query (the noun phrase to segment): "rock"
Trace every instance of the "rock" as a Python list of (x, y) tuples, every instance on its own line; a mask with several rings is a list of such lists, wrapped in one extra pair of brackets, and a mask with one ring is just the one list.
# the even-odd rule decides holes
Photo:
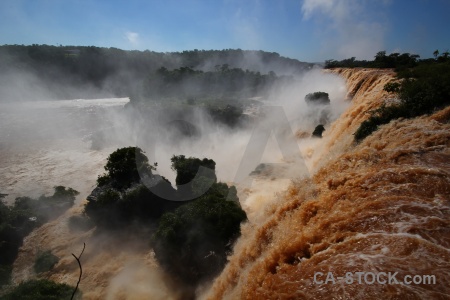
[(323, 125), (321, 124), (317, 126), (316, 127), (313, 132), (312, 135), (312, 137), (315, 137), (322, 138), (322, 134), (325, 129)]

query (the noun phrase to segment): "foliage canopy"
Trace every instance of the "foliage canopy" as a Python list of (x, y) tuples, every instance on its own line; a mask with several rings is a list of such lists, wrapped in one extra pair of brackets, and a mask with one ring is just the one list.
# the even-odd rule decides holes
[[(226, 262), (226, 255), (231, 249), (231, 245), (240, 234), (240, 223), (246, 219), (246, 214), (239, 205), (236, 188), (217, 181), (214, 161), (206, 158), (202, 159), (180, 155), (171, 157), (172, 168), (176, 173), (176, 185), (178, 189), (172, 191), (175, 200), (187, 191), (192, 195), (197, 195), (194, 200), (186, 201), (172, 201), (161, 198), (146, 186), (143, 181), (135, 176), (130, 178), (108, 174), (104, 175), (105, 181), (92, 192), (85, 207), (85, 212), (95, 223), (98, 227), (111, 229), (122, 228), (134, 224), (156, 226), (156, 230), (151, 239), (156, 257), (162, 266), (172, 275), (189, 284), (194, 285), (220, 271)], [(117, 150), (108, 157), (107, 171), (114, 169), (114, 174), (137, 174), (134, 166), (136, 159), (129, 158), (134, 154), (145, 156), (139, 148), (130, 147)], [(162, 188), (172, 187), (168, 181), (162, 177), (149, 172), (147, 180), (160, 184)], [(147, 157), (140, 159), (144, 162), (143, 167), (149, 169)], [(115, 168), (110, 168), (112, 163)]]
[[(180, 278), (186, 283), (194, 285), (215, 275), (222, 270), (226, 262), (226, 258), (235, 240), (240, 234), (240, 223), (247, 219), (246, 215), (237, 202), (235, 187), (229, 188), (225, 183), (214, 183), (208, 192), (195, 200), (178, 208), (173, 212), (168, 212), (162, 216), (156, 232), (152, 238), (152, 243), (156, 257), (162, 266), (171, 274)], [(230, 192), (234, 194), (235, 201), (226, 200)]]
[[(2, 299), (7, 300), (15, 300), (19, 299), (24, 300), (53, 300), (70, 299), (72, 295), (74, 288), (66, 284), (60, 284), (44, 279), (39, 280), (32, 280), (21, 283), (10, 292), (3, 296)], [(75, 299), (81, 299), (81, 294), (77, 293), (75, 296)]]
[(413, 118), (422, 115), (432, 113), (435, 109), (440, 109), (450, 104), (450, 59), (438, 59), (430, 63), (423, 63), (413, 68), (398, 72), (397, 77), (400, 81), (386, 84), (384, 90), (393, 94), (401, 101), (397, 104), (385, 105), (371, 112), (371, 116), (365, 121), (360, 126), (355, 133), (355, 140), (360, 141), (378, 129), (379, 126), (388, 123), (392, 120), (400, 118)]
[(62, 186), (56, 186), (54, 189), (54, 194), (50, 196), (43, 195), (37, 199), (33, 199), (28, 197), (17, 197), (13, 206), (8, 206), (0, 201), (0, 285), (8, 283), (12, 264), (18, 255), (18, 251), (23, 242), (23, 238), (29, 234), (33, 229), (52, 219), (57, 217), (73, 205), (76, 196), (78, 192), (71, 188), (67, 188)]

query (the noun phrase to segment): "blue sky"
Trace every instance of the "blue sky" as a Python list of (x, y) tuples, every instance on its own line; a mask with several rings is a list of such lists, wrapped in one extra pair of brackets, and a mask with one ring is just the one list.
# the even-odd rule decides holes
[(177, 0), (104, 0), (0, 0), (0, 44), (92, 45), (125, 49), (149, 50), (165, 52), (198, 49), (220, 49), (235, 48), (276, 52), (288, 57), (317, 62), (332, 58), (339, 59), (355, 56), (359, 59), (370, 59), (380, 50), (415, 53), (423, 58), (432, 56), (432, 52), (438, 48), (441, 52), (450, 49), (450, 0)]

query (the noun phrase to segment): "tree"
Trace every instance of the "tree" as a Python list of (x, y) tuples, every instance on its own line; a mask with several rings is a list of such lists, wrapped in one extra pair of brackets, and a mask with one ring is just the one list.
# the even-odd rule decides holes
[(104, 168), (107, 172), (107, 173), (99, 177), (97, 181), (100, 186), (109, 182), (114, 186), (121, 188), (125, 188), (134, 182), (139, 182), (141, 175), (152, 175), (152, 170), (156, 170), (153, 166), (149, 165), (148, 160), (143, 151), (138, 147), (127, 147), (118, 149), (108, 156), (107, 162)]
[(36, 273), (40, 273), (49, 271), (50, 270), (54, 267), (54, 265), (58, 263), (59, 259), (58, 257), (53, 254), (50, 250), (48, 250), (41, 253), (39, 253), (35, 261), (34, 265), (34, 269)]
[[(131, 224), (136, 221), (142, 224), (154, 223), (162, 214), (179, 206), (181, 203), (160, 198), (154, 191), (164, 191), (164, 194), (172, 196), (176, 193), (168, 180), (161, 176), (152, 174), (152, 170), (156, 170), (155, 166), (150, 166), (147, 158), (143, 151), (137, 147), (127, 147), (118, 149), (109, 155), (105, 168), (109, 172), (98, 178), (98, 185), (87, 198), (88, 202), (86, 203), (84, 211), (89, 218), (100, 228), (119, 229)], [(151, 191), (148, 185), (144, 184), (145, 180), (152, 182)]]
[(439, 54), (439, 50), (436, 49), (433, 53), (433, 55), (435, 58), (436, 60), (438, 58)]
[(28, 235), (33, 229), (43, 224), (49, 220), (60, 215), (72, 205), (78, 192), (71, 188), (66, 188), (62, 186), (54, 187), (55, 193), (51, 196), (46, 196), (42, 195), (39, 199), (34, 199), (27, 197), (17, 197), (13, 206), (7, 206), (0, 200), (0, 286), (8, 283), (13, 263), (18, 255), (18, 251), (22, 244), (24, 237)]
[(432, 113), (435, 109), (440, 109), (450, 104), (450, 62), (438, 59), (438, 62), (420, 64), (409, 70), (397, 73), (397, 77), (402, 80), (401, 82), (389, 83), (385, 85), (384, 90), (393, 94), (400, 99), (400, 103), (389, 105), (384, 105), (377, 109), (371, 112), (369, 119), (362, 122), (360, 126), (355, 133), (355, 141), (359, 142), (372, 133), (377, 130), (380, 125), (386, 124), (395, 119), (402, 118), (413, 118), (425, 114)]
[[(171, 201), (160, 198), (145, 186), (142, 180), (135, 180), (125, 188), (112, 186), (112, 181), (123, 180), (122, 175), (116, 177), (116, 174), (136, 174), (136, 166), (129, 147), (117, 150), (109, 156), (106, 169), (110, 172), (105, 175), (106, 181), (92, 192), (85, 207), (85, 213), (90, 218), (101, 228), (116, 229), (122, 229), (132, 224), (138, 224), (144, 228), (152, 228), (157, 223), (157, 229), (151, 240), (157, 259), (166, 270), (188, 284), (194, 285), (218, 273), (225, 265), (227, 255), (231, 249), (233, 243), (240, 234), (240, 224), (247, 218), (238, 201), (236, 188), (217, 181), (214, 161), (206, 158), (201, 159), (193, 157), (187, 158), (183, 155), (173, 156), (171, 160), (173, 170), (177, 172), (176, 183), (178, 190), (173, 194), (175, 199), (185, 200), (179, 192), (183, 189), (188, 190), (195, 199), (188, 201)], [(150, 174), (149, 179), (165, 186), (171, 186), (169, 182), (161, 176)], [(141, 157), (142, 167), (148, 169), (147, 157)], [(141, 151), (134, 149), (140, 155), (145, 156)]]
[(225, 265), (227, 256), (234, 242), (240, 234), (240, 224), (247, 219), (245, 212), (241, 208), (236, 196), (234, 201), (226, 201), (229, 193), (236, 193), (234, 187), (230, 188), (225, 183), (214, 183), (206, 194), (195, 200), (178, 208), (173, 212), (166, 213), (161, 218), (156, 232), (152, 238), (152, 243), (156, 257), (163, 268), (172, 275), (178, 277), (188, 284), (195, 285), (218, 274)]
[(329, 105), (330, 103), (329, 94), (325, 92), (319, 92), (310, 93), (305, 96), (305, 100), (308, 105)]
[(172, 165), (172, 169), (177, 172), (176, 180), (176, 184), (180, 193), (193, 194), (196, 187), (199, 191), (200, 186), (206, 183), (209, 186), (217, 181), (217, 178), (215, 174), (215, 163), (213, 160), (205, 158), (201, 160), (197, 158), (191, 157), (187, 158), (183, 155), (173, 156), (171, 159)]
[[(10, 292), (5, 295), (3, 295), (2, 299), (7, 300), (14, 300), (18, 299), (25, 300), (51, 300), (70, 299), (72, 292), (74, 288), (66, 284), (59, 284), (49, 280), (45, 279), (39, 280), (32, 280), (21, 283)], [(81, 299), (81, 294), (78, 294), (74, 299)]]

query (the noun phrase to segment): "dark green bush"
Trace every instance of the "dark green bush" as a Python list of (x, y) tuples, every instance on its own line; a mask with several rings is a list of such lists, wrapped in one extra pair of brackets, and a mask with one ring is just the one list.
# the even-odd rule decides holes
[(12, 265), (0, 265), (0, 287), (2, 286), (10, 283), (11, 276), (12, 270)]
[(110, 183), (115, 187), (121, 189), (126, 188), (134, 182), (139, 182), (141, 175), (146, 174), (151, 175), (151, 171), (155, 168), (150, 166), (147, 158), (142, 150), (138, 147), (127, 147), (118, 149), (108, 156), (107, 163), (104, 168), (107, 172), (107, 173), (99, 177), (97, 181), (98, 185), (101, 186)]
[(40, 226), (49, 220), (58, 216), (72, 205), (78, 192), (70, 188), (66, 188), (62, 186), (56, 186), (53, 196), (46, 196), (42, 195), (38, 200), (27, 197), (17, 197), (13, 206), (7, 206), (0, 200), (0, 284), (9, 278), (10, 270), (12, 265), (18, 254), (18, 251), (23, 242), (23, 238), (31, 232), (35, 228)]
[[(44, 279), (40, 280), (32, 280), (24, 282), (17, 286), (13, 290), (2, 297), (2, 300), (55, 300), (70, 299), (73, 292), (74, 288), (66, 284), (60, 284)], [(77, 291), (75, 298), (77, 299), (81, 299), (81, 293)]]
[(308, 105), (329, 105), (330, 103), (329, 94), (325, 92), (319, 92), (310, 93), (305, 96), (305, 100)]
[(386, 56), (386, 51), (379, 51), (376, 55), (372, 61), (362, 60), (357, 60), (353, 57), (339, 61), (331, 59), (325, 61), (325, 68), (353, 68), (357, 67), (370, 68), (394, 68), (398, 71), (417, 66), (419, 62), (419, 55), (412, 54), (408, 53), (392, 53)]
[(14, 210), (18, 212), (20, 211), (27, 212), (31, 217), (35, 217), (37, 223), (41, 224), (46, 222), (59, 216), (74, 204), (76, 197), (79, 193), (79, 192), (71, 188), (67, 188), (63, 186), (54, 186), (54, 195), (48, 196), (42, 195), (37, 200), (26, 197), (17, 197), (14, 204)]
[(394, 94), (400, 99), (400, 103), (387, 106), (383, 106), (376, 110), (372, 111), (369, 119), (363, 122), (354, 134), (357, 142), (362, 140), (373, 132), (377, 130), (380, 125), (386, 124), (395, 119), (402, 118), (412, 118), (431, 113), (450, 104), (450, 61), (445, 61), (440, 63), (426, 64), (422, 64), (412, 69), (398, 74), (398, 77), (403, 79), (401, 82), (389, 83), (385, 85), (384, 89), (389, 92)]
[(122, 220), (118, 218), (120, 218), (120, 211), (117, 204), (121, 197), (120, 192), (112, 188), (109, 188), (104, 190), (99, 194), (95, 200), (88, 200), (88, 202), (85, 206), (84, 213), (98, 226), (103, 227), (107, 227), (113, 229), (122, 226)]
[[(98, 187), (87, 197), (88, 202), (85, 206), (85, 213), (98, 227), (113, 229), (119, 229), (136, 221), (142, 224), (147, 223), (154, 223), (166, 211), (174, 209), (183, 203), (173, 201), (169, 201), (158, 196), (157, 192), (164, 191), (164, 195), (170, 195), (172, 199), (175, 195), (175, 191), (171, 185), (165, 178), (158, 175), (153, 175), (151, 171), (156, 169), (148, 164), (148, 159), (140, 148), (132, 147), (118, 149), (109, 156), (105, 169), (109, 172), (98, 179)], [(152, 183), (152, 191), (142, 182), (143, 178), (149, 179)]]
[(36, 273), (40, 273), (49, 271), (58, 263), (59, 259), (57, 256), (53, 255), (51, 251), (49, 250), (48, 250), (41, 253), (39, 253), (35, 261), (34, 266), (34, 270)]
[(172, 169), (177, 172), (176, 181), (177, 191), (180, 197), (189, 198), (197, 197), (204, 193), (213, 182), (214, 184), (217, 180), (215, 173), (215, 163), (213, 160), (205, 158), (201, 160), (200, 159), (191, 157), (187, 158), (183, 155), (174, 156), (171, 159), (172, 165)]
[[(133, 153), (119, 149), (109, 157), (108, 164), (113, 160), (115, 172), (104, 175), (105, 183), (95, 189), (88, 198), (88, 202), (85, 207), (85, 213), (99, 228), (118, 229), (123, 229), (131, 225), (139, 225), (143, 228), (150, 228), (157, 224), (157, 229), (151, 240), (157, 258), (160, 263), (171, 275), (175, 276), (189, 284), (194, 285), (205, 279), (217, 274), (225, 266), (227, 254), (231, 249), (233, 243), (240, 234), (240, 223), (246, 219), (246, 215), (239, 205), (236, 188), (230, 187), (223, 183), (218, 183), (215, 173), (215, 161), (206, 158), (202, 159), (181, 155), (172, 157), (172, 169), (177, 172), (176, 183), (178, 189), (174, 190), (165, 178), (149, 173), (147, 179), (154, 183), (150, 191), (144, 183), (143, 178), (131, 176), (132, 180), (127, 181), (126, 185), (122, 183), (123, 177), (110, 174), (136, 174), (136, 170), (131, 166), (135, 164), (135, 160), (128, 157)], [(173, 191), (171, 201), (158, 196), (153, 188), (161, 186)], [(188, 192), (195, 200), (186, 201), (184, 192)], [(148, 168), (147, 157), (142, 159), (145, 163), (143, 168)], [(106, 170), (112, 171), (111, 163)], [(123, 173), (120, 169), (129, 170)]]
[[(246, 219), (246, 214), (241, 208), (237, 201), (226, 201), (230, 190), (225, 183), (215, 183), (206, 194), (195, 200), (178, 208), (173, 212), (166, 213), (162, 216), (157, 230), (152, 239), (152, 243), (156, 257), (164, 269), (172, 275), (182, 279), (186, 283), (194, 285), (219, 273), (225, 265), (227, 254), (231, 251), (232, 245), (240, 233), (240, 223)], [(235, 189), (231, 189), (231, 194), (235, 193)]]
[(224, 107), (220, 107), (212, 106), (208, 107), (208, 111), (213, 118), (215, 122), (220, 122), (227, 125), (231, 127), (238, 125), (242, 118), (243, 114), (243, 108), (232, 105), (227, 105)]
[(80, 231), (84, 232), (89, 230), (96, 226), (95, 225), (87, 216), (81, 215), (74, 215), (68, 218), (68, 226), (71, 231)]
[[(198, 172), (202, 173), (201, 167), (203, 167), (213, 171), (215, 170), (215, 163), (213, 160), (205, 158), (202, 160), (193, 157), (187, 158), (183, 155), (174, 156), (171, 159), (172, 165), (172, 169), (177, 172), (176, 181), (177, 186), (186, 184), (192, 181)], [(213, 181), (216, 181), (216, 178), (214, 172), (209, 173), (202, 176), (208, 175), (206, 176), (212, 176)], [(199, 174), (201, 176), (203, 175)]]
[(23, 238), (34, 228), (40, 224), (37, 223), (30, 220), (32, 213), (31, 211), (18, 209), (7, 205), (0, 201), (0, 286), (4, 285), (9, 283), (13, 263), (18, 255), (18, 251), (23, 242)]

